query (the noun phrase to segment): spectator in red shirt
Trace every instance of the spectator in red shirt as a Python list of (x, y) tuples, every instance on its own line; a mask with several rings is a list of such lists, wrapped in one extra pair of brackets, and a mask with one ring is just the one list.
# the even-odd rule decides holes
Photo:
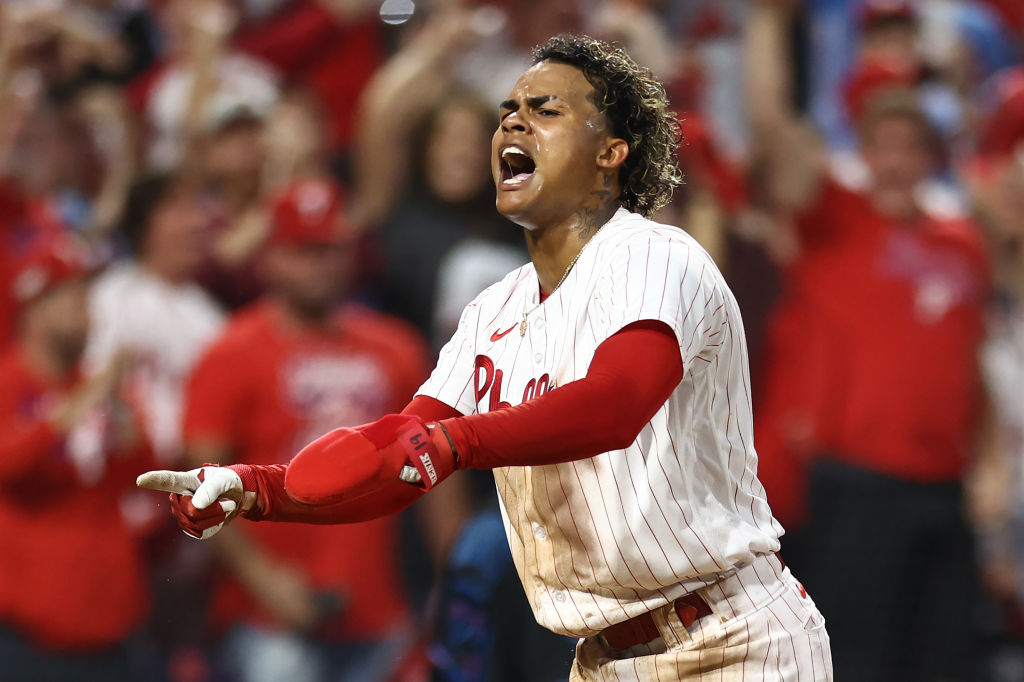
[[(343, 219), (340, 190), (326, 180), (307, 180), (291, 185), (273, 204), (270, 242), (264, 261), (268, 294), (238, 314), (196, 367), (188, 389), (184, 429), (187, 457), (191, 462), (273, 464), (286, 462), (302, 445), (340, 424), (361, 424), (383, 411), (397, 411), (428, 373), (425, 342), (402, 322), (352, 305), (336, 308), (353, 268), (355, 233)], [(224, 661), (229, 673), (239, 680), (386, 680), (408, 633), (408, 610), (397, 568), (397, 526), (394, 517), (361, 524), (327, 527), (268, 524), (225, 532), (214, 548), (226, 571), (217, 587), (213, 617), (227, 632)]]
[[(30, 258), (15, 275), (12, 286), (20, 306), (20, 326), (16, 342), (0, 359), (0, 535), (0, 653), (4, 679), (55, 681), (88, 680), (144, 680), (152, 678), (137, 666), (135, 634), (147, 610), (146, 581), (134, 519), (126, 517), (124, 502), (132, 496), (132, 480), (138, 470), (152, 463), (137, 423), (117, 397), (119, 362), (86, 382), (77, 369), (88, 329), (86, 268), (71, 245), (56, 241)], [(80, 439), (85, 426), (94, 439)]]
[(42, 203), (28, 198), (16, 182), (8, 178), (0, 177), (0, 348), (4, 348), (14, 339), (19, 305), (13, 290), (14, 278), (29, 256), (39, 248), (40, 244), (62, 232), (61, 224)]
[(851, 191), (825, 176), (818, 149), (785, 106), (781, 20), (765, 9), (755, 19), (751, 82), (758, 85), (755, 124), (766, 153), (768, 197), (783, 232), (791, 239), (790, 259), (783, 267), (784, 291), (769, 329), (755, 436), (760, 456), (760, 474), (779, 517), (791, 530), (802, 525), (803, 550), (797, 558), (789, 543), (785, 549), (828, 620), (837, 680), (959, 680), (966, 676), (975, 588), (971, 536), (962, 512), (962, 479), (974, 452), (982, 399), (976, 355), (984, 333), (984, 309), (988, 294), (988, 266), (979, 234), (973, 222), (933, 216), (923, 210), (917, 193), (940, 157), (936, 136), (918, 106), (913, 91), (897, 85), (866, 93), (859, 123), (861, 154), (871, 176), (865, 191)]

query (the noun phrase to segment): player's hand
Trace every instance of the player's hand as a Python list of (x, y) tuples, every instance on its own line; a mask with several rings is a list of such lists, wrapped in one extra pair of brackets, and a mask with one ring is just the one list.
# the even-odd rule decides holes
[(375, 494), (394, 485), (395, 478), (428, 491), (457, 469), (457, 456), (444, 429), (437, 422), (427, 424), (415, 416), (394, 414), (354, 429), (346, 428), (336, 429), (307, 445), (290, 463), (286, 475), (285, 486), (292, 499), (309, 504), (321, 504), (353, 499)]
[(212, 537), (229, 521), (239, 514), (244, 506), (251, 506), (255, 493), (245, 491), (240, 475), (229, 467), (207, 466), (184, 472), (163, 470), (146, 472), (137, 478), (137, 485), (143, 488), (168, 492), (173, 514), (182, 530), (190, 536), (201, 539)]

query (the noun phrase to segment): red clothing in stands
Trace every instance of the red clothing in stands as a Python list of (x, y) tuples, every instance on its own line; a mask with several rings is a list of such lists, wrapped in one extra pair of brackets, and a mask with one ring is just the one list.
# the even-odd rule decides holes
[(869, 470), (917, 481), (958, 480), (970, 456), (982, 398), (975, 354), (983, 335), (983, 311), (988, 292), (988, 267), (980, 237), (973, 223), (922, 216), (903, 222), (886, 218), (874, 209), (867, 197), (828, 182), (815, 205), (797, 220), (803, 253), (785, 272), (785, 289), (770, 328), (761, 401), (755, 410), (757, 448), (761, 457), (760, 471), (774, 510), (784, 509), (784, 498), (799, 494), (801, 482), (790, 475), (802, 468), (801, 458), (822, 452)]
[(1024, 5), (1017, 0), (982, 0), (985, 4), (989, 5), (999, 13), (1004, 21), (1010, 29), (1019, 35), (1021, 31), (1024, 31)]
[[(267, 465), (287, 462), (308, 442), (334, 428), (361, 424), (400, 409), (427, 374), (426, 345), (412, 330), (393, 318), (354, 308), (341, 313), (326, 332), (288, 327), (275, 306), (263, 301), (237, 315), (196, 366), (186, 394), (185, 442), (212, 441), (229, 446), (235, 463)], [(385, 518), (367, 523), (336, 526), (240, 524), (239, 529), (278, 559), (301, 568), (315, 588), (337, 594), (345, 604), (336, 617), (325, 623), (317, 635), (335, 639), (371, 639), (391, 631), (407, 612), (397, 568), (397, 519)], [(254, 623), (271, 623), (270, 618), (236, 581), (227, 578), (218, 586), (214, 615), (222, 626), (240, 619)]]
[(0, 177), (0, 350), (12, 340), (16, 327), (18, 308), (14, 295), (14, 278), (20, 266), (29, 255), (42, 244), (62, 231), (59, 220), (43, 202), (27, 198), (14, 182)]
[(40, 644), (65, 651), (107, 648), (138, 629), (148, 606), (148, 590), (138, 537), (125, 523), (119, 505), (124, 494), (135, 492), (134, 477), (154, 464), (142, 444), (128, 453), (114, 453), (107, 456), (104, 473), (99, 482), (84, 484), (65, 451), (63, 439), (57, 436), (42, 419), (44, 409), (73, 389), (78, 377), (59, 383), (41, 379), (25, 364), (19, 346), (13, 346), (0, 360), (0, 496), (0, 622)]
[(363, 89), (381, 62), (381, 45), (380, 22), (375, 18), (345, 25), (320, 2), (301, 0), (290, 4), (264, 21), (244, 25), (234, 40), (237, 47), (272, 64), (284, 74), (288, 80), (301, 83), (317, 95), (325, 110), (329, 146), (335, 150), (347, 148), (352, 142), (358, 109), (356, 105)]

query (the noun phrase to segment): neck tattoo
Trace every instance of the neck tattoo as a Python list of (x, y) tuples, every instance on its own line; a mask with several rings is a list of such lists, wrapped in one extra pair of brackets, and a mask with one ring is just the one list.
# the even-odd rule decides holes
[[(564, 282), (582, 254), (593, 238), (600, 229), (600, 226), (583, 244), (580, 249), (570, 262), (556, 285), (548, 294), (548, 298), (555, 293)], [(528, 326), (528, 316), (538, 309), (543, 304), (543, 299), (527, 311), (524, 307), (523, 317), (519, 327), (521, 337), (525, 336)]]

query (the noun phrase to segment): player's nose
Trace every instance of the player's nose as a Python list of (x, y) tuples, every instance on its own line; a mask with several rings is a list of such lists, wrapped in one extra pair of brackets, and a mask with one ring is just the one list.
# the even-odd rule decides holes
[(501, 122), (501, 127), (502, 131), (507, 133), (512, 132), (526, 132), (528, 129), (528, 123), (525, 118), (520, 115), (519, 112), (512, 112), (505, 117)]

